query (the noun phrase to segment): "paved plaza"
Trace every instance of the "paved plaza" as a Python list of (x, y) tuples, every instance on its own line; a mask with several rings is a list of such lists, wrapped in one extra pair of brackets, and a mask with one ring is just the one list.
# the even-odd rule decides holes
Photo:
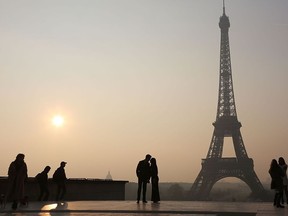
[(41, 215), (50, 216), (70, 215), (74, 216), (78, 215), (82, 216), (86, 215), (90, 216), (94, 215), (99, 216), (122, 216), (126, 215), (131, 216), (147, 216), (151, 215), (168, 216), (172, 215), (185, 216), (241, 216), (250, 216), (254, 215), (261, 216), (288, 216), (288, 208), (286, 205), (284, 209), (275, 208), (272, 203), (262, 202), (255, 202), (251, 203), (245, 202), (209, 202), (187, 201), (164, 201), (158, 204), (154, 204), (150, 202), (146, 204), (140, 203), (138, 204), (133, 201), (70, 201), (68, 202), (32, 202), (27, 206), (22, 206), (13, 211), (11, 208), (11, 203), (7, 203), (6, 207), (2, 207), (0, 210), (0, 216), (8, 215), (23, 216)]

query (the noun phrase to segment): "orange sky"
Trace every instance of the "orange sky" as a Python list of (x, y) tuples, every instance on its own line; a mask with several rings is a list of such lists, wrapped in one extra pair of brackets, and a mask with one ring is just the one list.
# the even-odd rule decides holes
[[(48, 164), (54, 171), (62, 160), (68, 161), (66, 171), (68, 177), (105, 178), (109, 170), (114, 179), (136, 181), (135, 169), (138, 162), (149, 152), (158, 162), (160, 181), (174, 181), (193, 182), (201, 168), (201, 159), (206, 157), (213, 131), (213, 126), (216, 116), (218, 89), (220, 42), (219, 18), (222, 14), (222, 1), (208, 0), (204, 1), (146, 0), (116, 0), (94, 1), (61, 0), (41, 1), (34, 0), (18, 1), (0, 1), (0, 96), (1, 100), (0, 117), (1, 121), (0, 130), (1, 156), (0, 175), (6, 175), (9, 164), (20, 151), (25, 154), (30, 176), (34, 176)], [(271, 159), (282, 156), (288, 160), (287, 150), (288, 112), (287, 84), (288, 76), (288, 2), (284, 0), (273, 1), (267, 0), (243, 1), (226, 1), (226, 13), (230, 19), (231, 27), (229, 31), (234, 89), (238, 118), (243, 126), (241, 130), (248, 156), (254, 159), (255, 170), (261, 181), (269, 180), (268, 171)], [(58, 128), (51, 124), (51, 118), (60, 113), (65, 119), (65, 124)], [(229, 140), (224, 145), (224, 156), (234, 156), (234, 151)]]

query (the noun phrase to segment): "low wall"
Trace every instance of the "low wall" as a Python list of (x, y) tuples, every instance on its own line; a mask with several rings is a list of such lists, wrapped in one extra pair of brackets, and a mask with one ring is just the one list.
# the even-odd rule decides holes
[[(89, 179), (68, 179), (66, 185), (67, 189), (67, 193), (63, 198), (68, 201), (77, 200), (125, 200), (125, 184), (129, 181), (115, 181), (111, 180)], [(25, 183), (25, 195), (27, 195), (30, 201), (36, 201), (38, 197), (40, 192), (38, 184), (34, 178), (29, 178)], [(49, 200), (55, 200), (57, 187), (56, 186), (52, 179), (49, 179), (49, 189), (50, 193)], [(0, 194), (6, 194), (7, 186), (7, 177), (0, 177)]]

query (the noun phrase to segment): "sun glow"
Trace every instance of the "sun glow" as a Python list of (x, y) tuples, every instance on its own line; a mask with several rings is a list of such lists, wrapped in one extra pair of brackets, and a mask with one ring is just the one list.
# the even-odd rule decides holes
[(62, 127), (64, 123), (64, 119), (61, 115), (57, 115), (53, 117), (52, 120), (52, 124), (56, 127)]

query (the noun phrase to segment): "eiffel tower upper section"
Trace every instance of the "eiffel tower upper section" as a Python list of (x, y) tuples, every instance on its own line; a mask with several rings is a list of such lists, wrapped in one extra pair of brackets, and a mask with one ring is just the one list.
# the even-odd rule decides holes
[(221, 158), (223, 151), (223, 145), (224, 137), (232, 137), (234, 145), (235, 152), (237, 158), (248, 158), (241, 134), (240, 129), (242, 125), (238, 120), (237, 115), (234, 95), (232, 75), (231, 62), (230, 50), (229, 39), (229, 34), (230, 22), (228, 17), (225, 12), (225, 5), (223, 0), (223, 13), (221, 17), (220, 16), (219, 26), (221, 30), (220, 57), (219, 89), (218, 96), (218, 102), (216, 120), (213, 124), (215, 128), (209, 150), (208, 151), (207, 158)]
[(223, 15), (220, 17), (219, 26), (221, 30), (221, 34), (220, 57), (220, 71), (219, 84), (218, 105), (217, 112), (216, 121), (222, 117), (228, 117), (232, 116), (237, 118), (236, 108), (235, 103), (232, 78), (231, 62), (229, 42), (229, 37), (228, 33), (230, 25), (229, 19), (225, 13), (225, 7), (223, 4)]

